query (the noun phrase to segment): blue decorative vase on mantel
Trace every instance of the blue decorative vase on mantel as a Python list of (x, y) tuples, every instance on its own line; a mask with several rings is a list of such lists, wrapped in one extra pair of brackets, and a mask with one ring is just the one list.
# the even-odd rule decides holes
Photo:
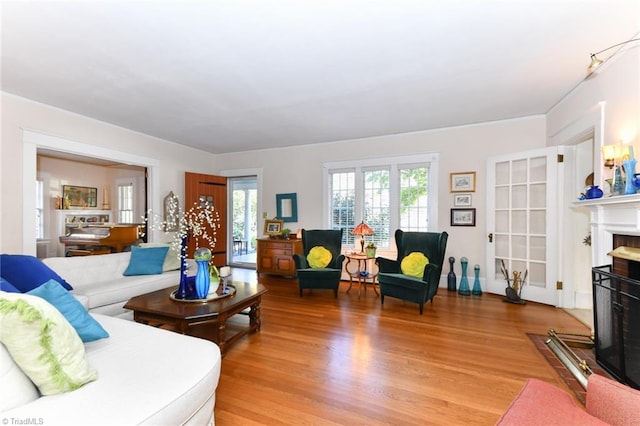
[(603, 192), (599, 187), (598, 185), (594, 185), (589, 187), (585, 194), (587, 199), (595, 199), (600, 198), (603, 196)]
[(626, 181), (624, 193), (625, 195), (629, 195), (637, 193), (637, 188), (634, 184), (633, 180), (635, 173), (635, 169), (637, 160), (633, 159), (630, 159), (623, 162), (622, 165), (624, 169), (626, 177)]

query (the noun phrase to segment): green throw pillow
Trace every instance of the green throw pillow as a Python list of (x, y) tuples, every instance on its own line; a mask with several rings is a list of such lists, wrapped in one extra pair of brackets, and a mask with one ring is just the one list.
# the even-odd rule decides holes
[(307, 256), (307, 260), (311, 268), (324, 268), (329, 265), (332, 259), (332, 254), (329, 250), (322, 246), (314, 246), (309, 252)]
[(420, 252), (413, 252), (406, 256), (405, 256), (401, 262), (401, 269), (403, 274), (414, 277), (419, 278), (423, 278), (425, 265), (426, 266), (429, 262), (428, 258), (422, 253)]
[(75, 390), (87, 383), (97, 379), (97, 372), (88, 364), (83, 343), (74, 329), (56, 308), (40, 297), (24, 294), (0, 292), (0, 340), (5, 346), (16, 363), (38, 388), (42, 395), (52, 395)]

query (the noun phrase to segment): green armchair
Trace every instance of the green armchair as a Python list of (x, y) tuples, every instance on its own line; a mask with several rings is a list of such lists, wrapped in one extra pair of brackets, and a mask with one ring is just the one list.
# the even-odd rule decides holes
[[(378, 279), (382, 304), (384, 304), (384, 297), (388, 296), (418, 303), (420, 314), (423, 315), (423, 306), (430, 299), (433, 303), (433, 298), (437, 292), (443, 264), (448, 236), (446, 232), (439, 233), (431, 232), (405, 232), (401, 230), (396, 230), (395, 235), (397, 250), (397, 261), (380, 257), (376, 258), (379, 269)], [(411, 264), (407, 261), (404, 265), (405, 273), (403, 273), (403, 260), (411, 254), (412, 259), (416, 257), (421, 259), (423, 254), (428, 260), (428, 264), (424, 265), (418, 261)], [(417, 264), (418, 270), (413, 270), (413, 275), (408, 275), (411, 265), (415, 269)]]
[(340, 282), (344, 257), (341, 253), (342, 236), (343, 230), (306, 230), (302, 229), (302, 238), (303, 254), (293, 254), (296, 267), (296, 274), (298, 281), (300, 298), (302, 297), (303, 289), (332, 289), (336, 298)]

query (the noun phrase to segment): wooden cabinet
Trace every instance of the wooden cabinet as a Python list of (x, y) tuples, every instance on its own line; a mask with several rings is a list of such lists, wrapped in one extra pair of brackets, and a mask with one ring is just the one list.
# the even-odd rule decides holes
[(257, 273), (274, 274), (288, 276), (295, 276), (295, 263), (293, 258), (293, 254), (302, 254), (302, 241), (299, 239), (289, 239), (291, 240), (263, 238), (257, 240), (257, 260), (256, 265), (257, 269)]

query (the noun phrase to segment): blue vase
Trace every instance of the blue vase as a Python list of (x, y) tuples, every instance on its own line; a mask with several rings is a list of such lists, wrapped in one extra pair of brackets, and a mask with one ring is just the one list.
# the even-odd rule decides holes
[(186, 248), (187, 242), (187, 236), (183, 236), (181, 243), (180, 266), (180, 277), (179, 286), (174, 296), (177, 299), (183, 300), (188, 299), (187, 276)]
[(480, 266), (476, 264), (474, 267), (474, 273), (475, 275), (473, 288), (471, 293), (474, 295), (480, 296), (482, 295), (481, 284), (480, 286), (479, 276)]
[(589, 187), (585, 194), (588, 199), (594, 199), (601, 198), (603, 195), (603, 191), (596, 185), (594, 185)]
[(623, 182), (621, 170), (620, 166), (615, 166), (614, 179), (612, 189), (612, 194), (615, 195), (623, 195), (625, 186)]
[(467, 276), (467, 272), (468, 260), (466, 257), (462, 257), (460, 261), (462, 270), (460, 284), (458, 294), (465, 296), (471, 295), (471, 293)]
[(210, 284), (210, 277), (208, 269), (208, 261), (202, 260), (196, 261), (197, 265), (197, 271), (195, 279), (195, 287), (196, 297), (199, 299), (205, 299), (208, 295)]
[(447, 277), (447, 281), (448, 285), (447, 284), (448, 291), (456, 291), (456, 287), (457, 285), (456, 280), (456, 276), (453, 269), (454, 265), (455, 259), (454, 257), (449, 257), (450, 270)]
[(197, 299), (205, 299), (208, 295), (210, 284), (210, 280), (209, 263), (211, 259), (211, 251), (207, 248), (197, 248), (194, 253), (194, 258), (197, 264), (197, 272), (195, 278), (195, 291)]
[(625, 170), (626, 182), (624, 193), (626, 195), (635, 194), (637, 191), (637, 189), (633, 182), (633, 180), (635, 173), (636, 161), (635, 159), (631, 159), (623, 162), (622, 164)]

